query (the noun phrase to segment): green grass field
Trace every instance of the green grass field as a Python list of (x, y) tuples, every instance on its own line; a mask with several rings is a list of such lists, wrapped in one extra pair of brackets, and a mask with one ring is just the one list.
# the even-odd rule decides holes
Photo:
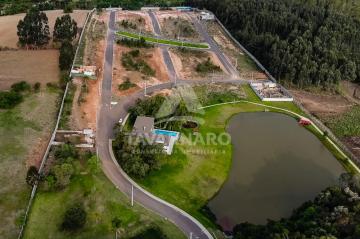
[[(232, 148), (231, 144), (226, 145), (204, 144), (198, 139), (194, 145), (190, 145), (184, 142), (184, 136), (192, 135), (194, 138), (196, 133), (189, 130), (182, 130), (182, 139), (176, 144), (174, 153), (166, 159), (161, 169), (152, 173), (144, 179), (139, 181), (140, 184), (156, 195), (178, 206), (197, 218), (206, 226), (216, 228), (215, 224), (201, 212), (201, 208), (215, 195), (225, 181), (231, 166), (231, 155)], [(205, 114), (201, 116), (204, 122), (199, 128), (199, 134), (205, 138), (208, 133), (214, 133), (218, 135), (225, 132), (228, 120), (234, 115), (241, 112), (250, 112), (265, 111), (266, 107), (254, 105), (246, 103), (236, 103), (227, 105), (217, 106), (205, 109)], [(247, 95), (247, 100), (293, 111), (304, 116), (304, 113), (295, 105), (291, 102), (261, 102), (248, 85), (242, 86)], [(309, 130), (313, 132), (334, 154), (347, 169), (346, 163), (333, 147), (329, 143), (324, 141), (322, 135), (318, 135), (313, 127), (309, 127)], [(267, 108), (268, 111), (283, 113), (283, 111)]]
[[(31, 93), (25, 97), (24, 102), (10, 110), (0, 110), (0, 183), (1, 187), (0, 196), (0, 212), (1, 216), (0, 225), (0, 238), (16, 238), (19, 231), (19, 227), (23, 213), (24, 213), (30, 193), (30, 187), (26, 184), (25, 180), (27, 169), (33, 162), (34, 158), (30, 158), (30, 153), (34, 150), (39, 153), (39, 148), (42, 144), (46, 143), (54, 126), (57, 107), (58, 93), (49, 91), (44, 89), (38, 93)], [(36, 155), (41, 158), (42, 155)]]
[(182, 47), (196, 48), (203, 49), (208, 49), (209, 47), (207, 44), (203, 43), (192, 43), (179, 41), (175, 40), (161, 39), (158, 38), (141, 35), (134, 33), (127, 32), (123, 31), (118, 31), (117, 34), (119, 36), (128, 38), (135, 39), (139, 40), (140, 38), (144, 38), (145, 41), (149, 43), (154, 43), (167, 45), (171, 46)]
[[(40, 187), (33, 204), (25, 232), (24, 237), (26, 239), (32, 238), (36, 239), (41, 238), (82, 238), (86, 239), (97, 238), (115, 238), (115, 230), (112, 225), (112, 220), (115, 218), (120, 219), (121, 223), (119, 238), (128, 238), (133, 236), (148, 228), (157, 227), (161, 229), (170, 239), (185, 238), (181, 231), (171, 223), (151, 212), (136, 204), (132, 208), (130, 204), (130, 199), (120, 192), (115, 187), (100, 170), (98, 173), (91, 173), (86, 162), (76, 162), (77, 173), (71, 180), (70, 184), (64, 190), (60, 191), (47, 192)], [(60, 229), (64, 213), (67, 207), (75, 202), (80, 202), (84, 203), (87, 214), (87, 221), (84, 228), (72, 233), (66, 232)]]

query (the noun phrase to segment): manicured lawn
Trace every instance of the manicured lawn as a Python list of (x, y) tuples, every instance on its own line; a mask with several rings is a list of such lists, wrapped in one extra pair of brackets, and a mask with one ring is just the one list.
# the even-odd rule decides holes
[[(41, 189), (36, 196), (25, 232), (24, 239), (32, 238), (36, 239), (41, 238), (82, 238), (87, 239), (94, 238), (115, 238), (115, 230), (112, 226), (112, 220), (116, 218), (121, 220), (120, 238), (127, 238), (135, 235), (149, 227), (158, 227), (170, 238), (186, 238), (173, 224), (146, 210), (142, 207), (138, 205), (131, 207), (129, 198), (116, 189), (101, 171), (92, 175), (85, 162), (78, 164), (76, 176), (72, 178), (69, 186), (64, 191), (47, 192)], [(80, 202), (84, 203), (87, 214), (87, 221), (84, 228), (77, 232), (71, 233), (60, 230), (60, 227), (64, 213), (67, 207), (75, 202)]]
[(144, 38), (146, 42), (153, 43), (163, 44), (172, 46), (185, 47), (196, 48), (207, 49), (210, 47), (206, 44), (202, 43), (194, 43), (184, 42), (173, 40), (163, 39), (152, 37), (141, 35), (134, 33), (127, 32), (123, 31), (118, 31), (117, 34), (119, 36), (135, 39), (137, 39)]
[(31, 93), (25, 97), (23, 102), (11, 110), (0, 110), (0, 183), (1, 187), (0, 196), (0, 212), (1, 216), (0, 225), (0, 238), (15, 238), (19, 232), (19, 225), (30, 195), (30, 188), (25, 181), (27, 167), (35, 163), (34, 161), (41, 159), (41, 152), (44, 145), (50, 137), (51, 131), (53, 129), (57, 107), (58, 94), (44, 89), (38, 93)]
[[(232, 116), (241, 112), (248, 112), (265, 111), (265, 107), (246, 103), (236, 103), (227, 105), (217, 106), (205, 109), (205, 114), (200, 117), (205, 121), (200, 126), (198, 132), (193, 132), (188, 129), (182, 130), (181, 139), (176, 145), (174, 153), (166, 159), (161, 169), (152, 173), (144, 179), (139, 181), (143, 186), (156, 195), (178, 206), (197, 218), (201, 222), (206, 226), (211, 227), (215, 227), (212, 221), (199, 211), (215, 195), (227, 178), (231, 166), (232, 156), (232, 147), (231, 143), (222, 145), (223, 144), (206, 143), (206, 136), (213, 133), (219, 136), (226, 131), (227, 123)], [(247, 95), (247, 100), (258, 103), (290, 110), (300, 114), (305, 115), (298, 107), (291, 102), (261, 102), (248, 85), (242, 86)], [(344, 164), (343, 160), (333, 147), (328, 142), (324, 142), (325, 146), (329, 148), (340, 161)], [(193, 145), (189, 145), (185, 138), (192, 136)], [(321, 139), (321, 135), (316, 134), (314, 127), (308, 128), (313, 132)], [(266, 110), (284, 113), (282, 110), (274, 110), (269, 108)], [(205, 143), (200, 140), (204, 139)], [(199, 135), (203, 137), (195, 137)]]

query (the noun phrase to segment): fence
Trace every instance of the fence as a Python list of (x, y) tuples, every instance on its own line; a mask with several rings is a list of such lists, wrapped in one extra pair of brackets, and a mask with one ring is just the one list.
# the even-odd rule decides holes
[[(302, 111), (306, 113), (311, 120), (324, 132), (328, 132), (328, 137), (338, 145), (346, 154), (357, 166), (360, 166), (360, 159), (355, 156), (348, 148), (348, 147), (343, 144), (332, 132), (329, 128), (324, 125), (320, 120), (315, 117), (306, 109), (302, 106), (301, 102), (300, 102), (293, 97), (293, 101)], [(241, 44), (236, 40), (221, 22), (215, 15), (215, 19), (222, 29), (235, 44), (253, 60), (256, 64), (268, 77), (271, 81), (276, 82), (278, 82), (276, 80), (264, 66)], [(290, 92), (289, 92), (282, 86), (281, 85), (282, 90), (291, 96)]]
[[(51, 146), (56, 134), (60, 120), (61, 117), (64, 104), (65, 98), (67, 94), (69, 86), (69, 83), (67, 83), (66, 86), (62, 99), (56, 122), (56, 124), (49, 141), (45, 152), (42, 158), (41, 164), (38, 171), (39, 175), (41, 173), (43, 169), (50, 150)], [(18, 239), (22, 238), (27, 221), (28, 217), (34, 198), (35, 197), (38, 185), (38, 182), (36, 182), (33, 187), (31, 193), (30, 197), (25, 213), (18, 237)], [(84, 26), (87, 26), (88, 20), (95, 10), (94, 8), (93, 10), (89, 12), (85, 21)], [(73, 61), (73, 63), (71, 69), (73, 68), (75, 61), (76, 56), (78, 53), (79, 45), (81, 44), (78, 44)], [(84, 29), (87, 27), (83, 27), (79, 40), (79, 42), (81, 42), (83, 37)], [(69, 76), (71, 77), (71, 75), (69, 72)]]

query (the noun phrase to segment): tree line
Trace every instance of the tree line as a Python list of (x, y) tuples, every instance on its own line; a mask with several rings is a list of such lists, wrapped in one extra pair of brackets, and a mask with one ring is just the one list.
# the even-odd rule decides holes
[(324, 190), (312, 201), (306, 202), (298, 208), (294, 210), (291, 216), (277, 221), (269, 220), (266, 225), (255, 225), (247, 222), (236, 225), (233, 230), (234, 239), (281, 239), (285, 238), (298, 239), (313, 238), (334, 239), (338, 238), (355, 239), (360, 238), (360, 179), (358, 175), (343, 174), (340, 178), (340, 185), (331, 187)]
[[(49, 43), (50, 39), (50, 34), (48, 22), (48, 19), (45, 13), (41, 11), (38, 7), (33, 7), (28, 11), (23, 20), (20, 20), (17, 26), (17, 34), (19, 38), (18, 44), (22, 47), (24, 47), (27, 49), (36, 49), (46, 47)], [(73, 40), (76, 38), (78, 30), (77, 23), (71, 18), (69, 14), (67, 14), (57, 18), (54, 26), (53, 35), (54, 46), (60, 46), (59, 65), (60, 70), (64, 71), (68, 71), (71, 67), (75, 51), (73, 44)]]
[(226, 0), (222, 1), (210, 0), (191, 0), (188, 4), (213, 11), (234, 36), (240, 42), (279, 80), (289, 82), (301, 88), (315, 85), (330, 89), (341, 80), (355, 81), (360, 82), (360, 23), (359, 19), (332, 7), (331, 1), (319, 0), (311, 4), (298, 0), (293, 1), (287, 0)]

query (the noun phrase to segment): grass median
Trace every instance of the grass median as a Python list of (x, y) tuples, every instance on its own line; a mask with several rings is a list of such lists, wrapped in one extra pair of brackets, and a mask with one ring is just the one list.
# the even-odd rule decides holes
[(119, 36), (134, 39), (140, 40), (142, 37), (147, 43), (162, 44), (171, 46), (184, 47), (193, 48), (204, 49), (208, 49), (209, 47), (209, 45), (204, 43), (193, 43), (180, 41), (174, 40), (164, 39), (153, 37), (141, 35), (139, 34), (122, 31), (118, 31), (117, 34)]

